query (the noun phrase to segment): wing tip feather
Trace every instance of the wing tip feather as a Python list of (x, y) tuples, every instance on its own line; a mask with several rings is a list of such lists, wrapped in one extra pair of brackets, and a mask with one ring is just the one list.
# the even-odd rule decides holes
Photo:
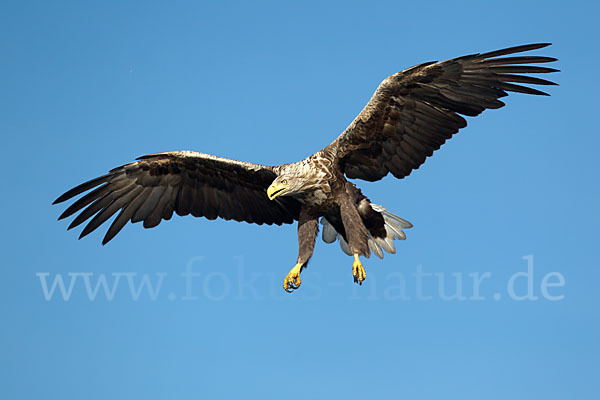
[(547, 47), (553, 43), (547, 42), (541, 43), (535, 43), (513, 46), (506, 48), (488, 52), (479, 54), (478, 57), (482, 58), (487, 59), (504, 55), (518, 53), (535, 50)]

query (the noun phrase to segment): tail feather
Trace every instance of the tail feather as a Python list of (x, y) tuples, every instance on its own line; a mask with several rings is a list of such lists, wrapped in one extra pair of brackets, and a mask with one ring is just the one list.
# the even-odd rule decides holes
[(405, 240), (406, 236), (402, 230), (389, 224), (386, 224), (385, 227), (387, 236), (392, 238), (394, 239)]
[(351, 256), (353, 255), (345, 239), (340, 235), (338, 235), (338, 236), (340, 242), (340, 246), (343, 252)]
[(411, 223), (404, 219), (398, 216), (387, 211), (385, 207), (375, 204), (371, 203), (371, 208), (376, 211), (382, 213), (387, 223), (391, 222), (391, 225), (395, 225), (402, 229), (408, 229), (414, 227)]
[(321, 222), (323, 226), (322, 237), (324, 242), (329, 244), (335, 242), (338, 236), (338, 234), (334, 227), (328, 222), (324, 216), (321, 220)]
[(374, 239), (376, 242), (382, 249), (391, 254), (395, 254), (396, 250), (392, 240), (389, 237), (383, 238), (378, 237)]
[(371, 251), (372, 252), (380, 258), (383, 258), (383, 253), (381, 248), (376, 242), (374, 238), (370, 236), (368, 239), (368, 244), (369, 248)]

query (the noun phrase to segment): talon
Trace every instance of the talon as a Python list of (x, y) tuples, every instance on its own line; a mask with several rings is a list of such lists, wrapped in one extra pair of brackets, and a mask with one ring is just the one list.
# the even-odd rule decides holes
[(359, 283), (357, 284), (362, 285), (362, 283), (366, 278), (366, 272), (360, 260), (358, 254), (355, 254), (354, 257), (353, 268), (353, 272), (354, 282)]
[(290, 271), (287, 275), (284, 280), (283, 287), (286, 292), (291, 293), (295, 290), (299, 288), (301, 284), (300, 273), (302, 264), (296, 264)]

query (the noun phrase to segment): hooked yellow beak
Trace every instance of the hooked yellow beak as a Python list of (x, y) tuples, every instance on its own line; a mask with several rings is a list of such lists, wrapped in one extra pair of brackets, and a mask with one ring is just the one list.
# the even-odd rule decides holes
[(267, 190), (267, 194), (269, 199), (272, 200), (279, 196), (284, 189), (287, 189), (287, 186), (281, 185), (283, 184), (274, 183), (269, 186)]

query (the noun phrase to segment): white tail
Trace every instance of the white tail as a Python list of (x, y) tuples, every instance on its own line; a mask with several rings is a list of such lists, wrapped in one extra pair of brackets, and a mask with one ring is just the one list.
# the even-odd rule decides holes
[[(391, 254), (395, 254), (395, 247), (393, 240), (397, 239), (402, 240), (407, 239), (402, 229), (410, 229), (413, 225), (409, 222), (391, 213), (382, 206), (371, 203), (371, 207), (376, 211), (381, 213), (384, 219), (386, 234), (386, 239), (375, 238), (369, 234), (368, 239), (368, 245), (370, 250), (380, 258), (383, 258), (383, 250)], [(348, 255), (352, 255), (348, 245), (341, 234), (340, 235), (324, 216), (320, 221), (323, 226), (322, 238), (325, 243), (332, 243), (338, 238), (342, 251)]]

